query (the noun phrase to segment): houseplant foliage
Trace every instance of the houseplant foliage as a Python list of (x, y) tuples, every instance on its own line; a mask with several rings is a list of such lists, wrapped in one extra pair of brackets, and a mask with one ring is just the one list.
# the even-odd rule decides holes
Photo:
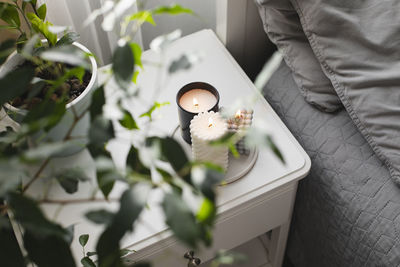
[[(4, 266), (25, 266), (29, 261), (41, 266), (76, 266), (70, 248), (74, 235), (73, 226), (64, 227), (44, 215), (39, 205), (47, 203), (66, 205), (79, 202), (83, 204), (98, 201), (119, 201), (119, 209), (114, 212), (103, 209), (88, 211), (85, 219), (104, 226), (104, 230), (97, 242), (96, 251), (84, 251), (89, 235), (82, 235), (74, 239), (82, 245), (84, 253), (80, 264), (87, 266), (124, 266), (121, 257), (126, 251), (120, 249), (120, 241), (125, 234), (134, 231), (133, 226), (146, 205), (147, 198), (151, 190), (160, 189), (164, 191), (164, 198), (161, 205), (168, 225), (177, 239), (194, 249), (200, 244), (210, 245), (212, 241), (211, 232), (216, 213), (214, 188), (224, 178), (219, 168), (206, 163), (191, 162), (186, 156), (181, 146), (173, 138), (149, 135), (153, 119), (153, 113), (168, 103), (155, 102), (142, 114), (135, 114), (124, 107), (123, 99), (137, 97), (139, 89), (132, 90), (132, 86), (143, 65), (141, 58), (142, 49), (132, 39), (143, 23), (155, 24), (154, 15), (175, 15), (194, 12), (179, 5), (162, 6), (146, 10), (146, 1), (123, 0), (108, 1), (87, 20), (91, 24), (97, 16), (102, 15), (104, 19), (102, 25), (105, 31), (116, 31), (119, 37), (118, 45), (114, 52), (108, 78), (93, 92), (91, 104), (82, 114), (90, 114), (90, 129), (87, 135), (88, 141), (86, 148), (95, 162), (97, 186), (102, 195), (84, 199), (60, 201), (48, 198), (46, 194), (34, 198), (28, 194), (30, 187), (45, 177), (56, 182), (69, 194), (77, 193), (79, 184), (90, 179), (81, 168), (71, 168), (50, 172), (46, 170), (53, 157), (71, 145), (71, 132), (84, 115), (75, 113), (74, 122), (61, 141), (46, 140), (46, 134), (59, 123), (66, 111), (66, 104), (72, 99), (67, 84), (73, 79), (83, 83), (84, 76), (90, 71), (87, 58), (91, 55), (77, 49), (72, 44), (80, 37), (64, 27), (55, 26), (46, 20), (46, 5), (37, 6), (36, 0), (14, 0), (9, 3), (0, 3), (0, 19), (7, 24), (0, 29), (18, 32), (20, 36), (14, 40), (7, 40), (0, 45), (0, 64), (5, 64), (8, 56), (16, 49), (27, 63), (0, 78), (0, 106), (13, 103), (17, 97), (26, 100), (33, 99), (41, 94), (40, 102), (26, 104), (27, 114), (20, 120), (18, 129), (6, 128), (0, 135), (0, 212), (0, 232), (11, 231), (11, 226), (5, 214), (12, 214), (13, 219), (23, 228), (22, 243), (26, 256), (6, 238), (0, 238), (0, 247), (6, 247), (13, 257), (3, 257)], [(131, 143), (124, 170), (117, 168), (107, 148), (107, 143), (115, 138), (117, 128), (130, 132), (132, 136), (137, 136), (135, 144)], [(116, 106), (121, 116), (113, 121), (102, 111), (105, 103), (105, 85), (114, 80), (120, 93)], [(160, 61), (160, 67), (168, 68), (170, 74), (189, 67), (193, 63), (190, 56), (184, 55), (170, 64)], [(179, 31), (156, 38), (150, 47), (160, 53), (173, 41), (179, 37)], [(190, 188), (190, 192), (200, 200), (199, 208), (195, 211), (182, 200), (183, 188)], [(109, 195), (116, 183), (123, 183), (127, 188), (118, 199), (110, 199)], [(128, 15), (120, 13), (136, 3), (140, 11)], [(227, 136), (217, 144), (231, 146), (235, 136)], [(267, 143), (281, 157), (272, 141)], [(42, 72), (49, 73), (45, 78), (36, 77)], [(138, 264), (136, 266), (148, 266), (147, 262)], [(166, 164), (173, 168), (162, 168)], [(162, 179), (154, 179), (155, 174)], [(24, 31), (22, 24), (28, 26)]]

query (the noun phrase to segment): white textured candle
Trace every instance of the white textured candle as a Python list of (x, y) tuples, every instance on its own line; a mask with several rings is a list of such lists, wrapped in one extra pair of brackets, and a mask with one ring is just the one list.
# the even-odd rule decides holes
[(194, 159), (200, 161), (204, 161), (211, 162), (222, 167), (226, 170), (228, 166), (228, 148), (224, 146), (211, 146), (209, 142), (216, 140), (222, 137), (227, 131), (227, 124), (222, 118), (219, 113), (215, 113), (213, 111), (209, 112), (200, 113), (195, 116), (191, 122), (190, 129), (192, 141), (192, 151)]
[(193, 89), (184, 93), (180, 99), (179, 98), (179, 103), (182, 108), (190, 112), (194, 113), (205, 112), (209, 110), (214, 107), (217, 102), (217, 99), (215, 95), (209, 91), (204, 89)]

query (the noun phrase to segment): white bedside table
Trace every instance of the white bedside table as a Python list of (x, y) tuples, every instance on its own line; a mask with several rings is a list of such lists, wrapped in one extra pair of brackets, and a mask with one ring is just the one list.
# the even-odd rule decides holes
[[(266, 101), (262, 97), (254, 107), (254, 120), (263, 120), (271, 128), (271, 134), (286, 160), (285, 166), (267, 149), (260, 149), (257, 161), (253, 169), (243, 178), (231, 184), (218, 188), (217, 201), (219, 209), (212, 247), (195, 251), (195, 255), (204, 262), (212, 258), (218, 249), (230, 249), (248, 241), (272, 229), (271, 241), (268, 248), (271, 265), (275, 267), (281, 266), (285, 248), (298, 181), (307, 175), (311, 165), (310, 159)], [(170, 76), (164, 84), (158, 100), (161, 102), (168, 101), (172, 104), (162, 108), (162, 112), (158, 112), (157, 129), (170, 135), (179, 122), (175, 100), (177, 91), (185, 84), (195, 81), (203, 81), (211, 84), (219, 91), (221, 98), (220, 106), (227, 106), (238, 98), (254, 93), (255, 87), (240, 68), (211, 30), (204, 30), (182, 38), (174, 43), (168, 48), (166, 61), (172, 61), (187, 51), (202, 51), (204, 56), (202, 61), (188, 70)], [(135, 233), (123, 237), (122, 247), (138, 251), (128, 255), (124, 258), (126, 262), (134, 262), (151, 258), (153, 266), (166, 267), (187, 267), (187, 260), (182, 257), (189, 250), (175, 240), (165, 224), (161, 210), (151, 203), (160, 202), (160, 196), (155, 192), (150, 201), (150, 209), (146, 209), (135, 226)], [(47, 204), (42, 206), (49, 217), (57, 215), (57, 221), (66, 226), (75, 224), (75, 238), (71, 247), (78, 263), (82, 253), (77, 238), (80, 234), (91, 234), (85, 251), (94, 251), (95, 244), (102, 228), (85, 220), (83, 215), (87, 210), (95, 208), (108, 208), (114, 210), (118, 208), (117, 203), (95, 203), (88, 205), (77, 204), (65, 206), (58, 214), (58, 206)], [(126, 132), (119, 132), (119, 139), (110, 143), (108, 147), (117, 165), (122, 166), (128, 152), (130, 135)], [(141, 99), (150, 99), (156, 81), (157, 67), (146, 66), (139, 76), (138, 85), (142, 89)], [(93, 163), (87, 153), (84, 151), (67, 159), (56, 160), (52, 163), (53, 167), (61, 162), (66, 167), (78, 164), (85, 167), (88, 175), (94, 177)], [(49, 197), (53, 199), (65, 199), (85, 197), (91, 195), (94, 181), (81, 184), (78, 192), (72, 196), (65, 194), (61, 188), (55, 188)], [(149, 103), (127, 100), (125, 104), (137, 115), (146, 110)], [(160, 56), (151, 51), (145, 51), (142, 57), (143, 62), (157, 62)], [(119, 197), (124, 188), (117, 184), (109, 198)], [(39, 184), (30, 191), (33, 195), (40, 188)], [(106, 90), (110, 94), (113, 88), (112, 83)], [(105, 77), (99, 70), (100, 81)]]

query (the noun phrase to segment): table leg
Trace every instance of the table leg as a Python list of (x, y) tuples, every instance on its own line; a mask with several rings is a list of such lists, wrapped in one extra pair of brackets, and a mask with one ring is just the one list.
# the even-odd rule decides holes
[(290, 227), (291, 219), (293, 211), (296, 196), (297, 188), (297, 182), (293, 192), (291, 203), (290, 212), (290, 216), (288, 221), (276, 228), (272, 230), (271, 236), (271, 240), (269, 248), (269, 257), (272, 267), (281, 267), (283, 262), (286, 246), (288, 236)]
[(270, 262), (273, 267), (281, 267), (282, 265), (285, 251), (288, 234), (290, 225), (290, 221), (288, 221), (288, 222), (272, 230), (271, 237), (271, 242), (270, 246), (269, 253)]

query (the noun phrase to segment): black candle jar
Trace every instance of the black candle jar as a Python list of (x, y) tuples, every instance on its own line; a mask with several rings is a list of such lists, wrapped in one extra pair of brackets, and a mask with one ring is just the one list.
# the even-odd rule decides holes
[(186, 110), (181, 106), (180, 101), (181, 97), (187, 92), (194, 89), (201, 89), (206, 90), (212, 93), (216, 97), (216, 101), (215, 105), (211, 108), (206, 111), (211, 111), (218, 112), (219, 106), (218, 108), (220, 97), (218, 91), (211, 85), (207, 83), (203, 82), (194, 82), (186, 85), (181, 88), (177, 93), (176, 100), (178, 108), (178, 112), (182, 137), (188, 144), (191, 144), (190, 123), (194, 116), (198, 114), (198, 112), (196, 113)]

